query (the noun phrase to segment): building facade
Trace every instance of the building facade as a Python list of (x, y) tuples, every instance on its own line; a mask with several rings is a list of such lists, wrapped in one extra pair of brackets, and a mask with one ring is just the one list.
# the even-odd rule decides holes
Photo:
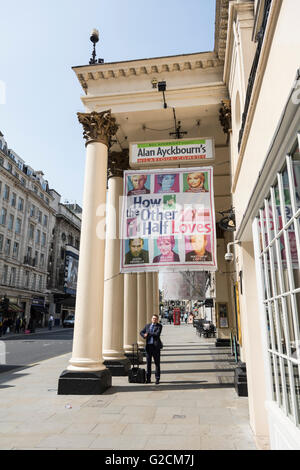
[(37, 324), (43, 324), (48, 308), (49, 299), (47, 291), (48, 259), (51, 235), (55, 222), (55, 212), (52, 206), (53, 198), (49, 189), (48, 182), (44, 180), (42, 171), (35, 171), (22, 160), (13, 150), (9, 149), (2, 133), (0, 139), (0, 214), (0, 295), (8, 298), (12, 307), (10, 308), (12, 315), (18, 312), (28, 320), (31, 316), (35, 318)]
[[(237, 339), (241, 361), (246, 364), (250, 422), (259, 449), (300, 449), (300, 341), (299, 318), (300, 307), (299, 262), (300, 258), (299, 147), (300, 120), (299, 27), (300, 3), (294, 0), (216, 0), (215, 50), (210, 52), (110, 63), (96, 63), (73, 68), (84, 91), (82, 101), (86, 112), (79, 115), (87, 145), (86, 182), (85, 191), (86, 197), (82, 263), (79, 274), (80, 300), (77, 305), (73, 353), (66, 374), (61, 377), (58, 393), (73, 390), (72, 374), (82, 375), (82, 392), (89, 393), (84, 373), (93, 373), (100, 393), (111, 385), (103, 359), (109, 351), (111, 360), (119, 359), (137, 332), (135, 328), (128, 332), (141, 312), (146, 315), (151, 311), (153, 273), (120, 276), (118, 250), (108, 236), (106, 248), (91, 232), (97, 225), (96, 208), (106, 203), (106, 193), (100, 191), (99, 178), (104, 186), (108, 147), (122, 157), (130, 142), (145, 142), (169, 139), (172, 126), (175, 136), (185, 131), (188, 137), (213, 136), (215, 143), (214, 178), (216, 217), (219, 226), (224, 225), (224, 215), (233, 207), (234, 216), (230, 230), (219, 230), (217, 234), (218, 269), (215, 276), (214, 288), (217, 329), (217, 341), (226, 341), (232, 335)], [(125, 320), (123, 344), (106, 317), (115, 311), (116, 300)], [(107, 195), (109, 201), (115, 201), (122, 192), (122, 165), (110, 181)], [(90, 299), (95, 283), (99, 286), (99, 295)], [(88, 344), (84, 339), (95, 325), (95, 331)], [(113, 269), (108, 269), (105, 259), (113, 259)], [(101, 342), (102, 320), (105, 340), (103, 351)], [(220, 318), (221, 308), (227, 310), (227, 318)], [(157, 83), (165, 83), (163, 96)], [(121, 300), (113, 295), (119, 291)]]
[(61, 204), (59, 195), (55, 198), (53, 190), (54, 202), (56, 216), (55, 225), (52, 234), (48, 267), (49, 274), (48, 281), (48, 289), (52, 296), (50, 307), (53, 317), (61, 322), (69, 315), (75, 313), (75, 305), (78, 264), (80, 240), (81, 218), (81, 214), (82, 210), (78, 204)]
[(236, 272), (243, 274), (234, 280), (238, 287), (241, 315), (241, 351), (247, 366), (250, 418), (251, 425), (260, 446), (270, 445), (272, 449), (300, 449), (300, 386), (299, 322), (300, 312), (299, 269), (300, 251), (299, 216), (299, 132), (300, 128), (299, 89), (299, 2), (275, 0), (256, 1), (254, 2), (230, 2), (228, 12), (228, 31), (224, 73), (224, 81), (228, 87), (231, 100), (232, 121), (231, 150), (232, 193), (237, 225), (235, 257)]
[[(77, 278), (73, 280), (72, 289), (67, 289), (64, 285), (68, 277), (66, 270), (66, 255), (78, 260), (79, 250), (81, 208), (77, 205), (69, 204), (65, 205), (60, 202), (61, 196), (54, 190), (49, 188), (48, 182), (44, 178), (43, 171), (36, 171), (25, 163), (13, 150), (9, 149), (3, 135), (0, 133), (0, 298), (9, 300), (8, 308), (4, 304), (1, 313), (1, 318), (8, 317), (13, 324), (18, 315), (26, 319), (26, 325), (32, 317), (36, 326), (44, 326), (49, 313), (57, 313), (56, 317), (62, 320), (62, 301), (70, 297), (67, 303), (64, 314), (74, 310)], [(68, 244), (70, 252), (65, 252)], [(58, 294), (59, 298), (54, 297)]]

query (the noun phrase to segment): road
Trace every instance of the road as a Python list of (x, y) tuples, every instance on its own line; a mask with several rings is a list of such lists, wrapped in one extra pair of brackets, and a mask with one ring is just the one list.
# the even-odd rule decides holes
[(16, 366), (27, 366), (50, 358), (71, 352), (72, 348), (73, 333), (73, 329), (67, 329), (60, 328), (50, 331), (47, 330), (33, 334), (27, 335), (20, 334), (19, 336), (15, 335), (11, 337), (0, 337), (1, 363), (4, 364)]

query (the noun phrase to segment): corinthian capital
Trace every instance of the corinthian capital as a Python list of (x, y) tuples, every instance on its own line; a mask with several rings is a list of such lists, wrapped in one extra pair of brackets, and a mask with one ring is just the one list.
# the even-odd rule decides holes
[(101, 112), (81, 113), (77, 113), (78, 119), (83, 126), (84, 131), (83, 136), (86, 141), (86, 145), (91, 142), (100, 142), (108, 146), (110, 140), (113, 135), (115, 135), (118, 129), (118, 126), (115, 118), (111, 116), (111, 111), (109, 110)]

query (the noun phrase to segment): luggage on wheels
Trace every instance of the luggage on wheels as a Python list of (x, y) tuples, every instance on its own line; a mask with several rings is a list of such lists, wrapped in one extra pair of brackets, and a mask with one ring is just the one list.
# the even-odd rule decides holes
[(139, 367), (138, 354), (138, 344), (136, 344), (137, 352), (136, 359), (137, 357), (137, 365), (135, 365), (135, 346), (133, 343), (133, 364), (131, 369), (129, 370), (128, 375), (128, 379), (129, 383), (145, 383), (146, 381), (146, 373), (145, 369)]

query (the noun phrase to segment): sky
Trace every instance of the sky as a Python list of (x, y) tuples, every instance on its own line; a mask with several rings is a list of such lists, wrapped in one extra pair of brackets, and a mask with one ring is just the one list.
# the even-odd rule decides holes
[(84, 93), (71, 66), (87, 65), (91, 56), (92, 44), (89, 39), (91, 30), (96, 27), (101, 35), (97, 48), (97, 56), (109, 62), (156, 57), (214, 50), (215, 0), (105, 0), (19, 0), (9, 1), (1, 0), (0, 31), (0, 129), (9, 145), (25, 162), (36, 170), (42, 170), (51, 187), (62, 196), (61, 201), (82, 203), (85, 149), (81, 126), (75, 113), (85, 111), (80, 98)]

